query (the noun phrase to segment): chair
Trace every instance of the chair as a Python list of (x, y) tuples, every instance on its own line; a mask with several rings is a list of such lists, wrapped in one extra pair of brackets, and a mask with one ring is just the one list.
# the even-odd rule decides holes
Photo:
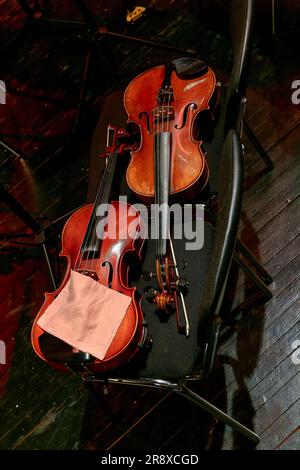
[[(209, 223), (205, 223), (205, 246), (198, 254), (198, 261), (197, 266), (193, 263), (187, 276), (189, 279), (192, 274), (199, 284), (191, 296), (188, 303), (192, 333), (188, 340), (176, 332), (176, 322), (160, 323), (149, 307), (143, 305), (150, 334), (153, 339), (153, 346), (146, 359), (146, 365), (132, 372), (132, 368), (116, 371), (108, 376), (93, 376), (89, 373), (83, 377), (87, 382), (102, 381), (127, 385), (141, 385), (153, 387), (165, 388), (185, 397), (248, 438), (257, 443), (260, 439), (255, 433), (238, 422), (191, 390), (187, 383), (192, 380), (207, 378), (213, 368), (219, 331), (221, 324), (220, 310), (229, 270), (233, 256), (237, 233), (242, 198), (243, 178), (243, 161), (242, 150), (239, 138), (236, 131), (231, 130), (228, 135), (224, 145), (219, 174), (219, 201), (216, 228)], [(182, 256), (179, 245), (177, 247), (178, 256)], [(195, 261), (195, 251), (190, 255)], [(148, 263), (148, 253), (143, 266)], [(127, 372), (129, 376), (123, 375)]]
[(242, 139), (243, 130), (269, 170), (274, 168), (273, 163), (248, 124), (244, 119), (244, 115), (247, 101), (246, 96), (247, 82), (250, 65), (254, 22), (254, 0), (232, 0), (230, 6), (229, 29), (233, 55), (233, 63), (228, 86), (221, 88), (219, 117), (217, 121), (213, 123), (214, 127), (210, 141), (204, 143), (204, 148), (207, 154), (207, 161), (211, 169), (210, 188), (211, 193), (215, 193), (218, 185), (217, 174), (218, 176), (219, 159), (226, 135), (230, 129), (235, 129)]
[[(211, 373), (214, 366), (220, 328), (222, 323), (221, 314), (221, 307), (232, 259), (254, 280), (265, 296), (269, 298), (273, 295), (265, 284), (271, 282), (271, 278), (251, 253), (237, 238), (237, 234), (241, 205), (243, 186), (243, 153), (239, 135), (242, 115), (241, 107), (245, 89), (246, 65), (250, 48), (239, 46), (234, 53), (235, 64), (217, 126), (214, 132), (216, 137), (206, 146), (210, 168), (211, 190), (218, 194), (218, 210), (216, 215), (207, 207), (210, 217), (205, 223), (205, 244), (203, 250), (196, 252), (185, 252), (180, 240), (174, 240), (174, 246), (178, 259), (184, 257), (188, 264), (185, 277), (194, 280), (186, 297), (192, 333), (188, 339), (178, 334), (175, 318), (171, 317), (167, 322), (161, 322), (154, 314), (154, 306), (143, 299), (142, 307), (145, 314), (149, 334), (153, 340), (152, 348), (139, 355), (123, 367), (105, 374), (94, 374), (89, 368), (90, 357), (80, 363), (74, 353), (74, 360), (67, 349), (65, 358), (63, 351), (57, 351), (45, 342), (41, 346), (51, 352), (50, 360), (67, 362), (68, 367), (79, 375), (92, 393), (97, 394), (94, 386), (95, 382), (162, 388), (183, 396), (255, 443), (259, 443), (259, 436), (205, 399), (196, 393), (188, 385), (194, 380), (205, 380)], [(142, 269), (148, 269), (153, 259), (155, 241), (148, 240), (148, 245)], [(141, 279), (136, 282), (141, 292), (146, 286), (145, 280)], [(99, 144), (95, 145), (94, 139), (93, 151), (100, 154), (103, 150)], [(241, 259), (236, 248), (245, 256), (250, 265)], [(253, 7), (252, 1), (242, 2), (248, 8)], [(118, 95), (117, 91), (114, 107), (118, 108)], [(224, 137), (230, 122), (233, 127)], [(103, 122), (99, 121), (99, 129), (103, 131)], [(249, 44), (249, 36), (247, 32), (245, 44)], [(109, 117), (104, 113), (105, 118), (109, 124)], [(247, 10), (248, 14), (252, 17), (252, 10)], [(249, 19), (243, 26), (249, 27)], [(102, 163), (99, 160), (98, 174)], [(90, 187), (90, 201), (93, 193)], [(253, 271), (252, 267), (256, 268), (258, 275)]]
[(251, 58), (251, 53), (253, 42), (255, 0), (232, 0), (231, 4), (230, 19), (230, 34), (233, 51), (233, 67), (227, 92), (226, 119), (225, 135), (228, 130), (233, 128), (237, 129), (241, 137), (243, 129), (252, 144), (257, 151), (259, 155), (264, 161), (269, 170), (274, 169), (274, 164), (251, 129), (244, 117), (246, 102), (246, 97), (247, 81)]
[[(205, 241), (203, 249), (199, 251), (184, 252), (182, 240), (174, 240), (175, 249), (179, 258), (184, 253), (188, 257), (187, 277), (194, 280), (194, 287), (186, 296), (192, 333), (188, 339), (178, 333), (174, 316), (170, 317), (167, 322), (160, 322), (154, 312), (154, 306), (145, 300), (142, 306), (148, 326), (148, 331), (153, 340), (151, 350), (143, 352), (125, 366), (108, 373), (95, 375), (89, 368), (90, 357), (79, 362), (75, 352), (73, 361), (69, 349), (65, 353), (51, 348), (51, 334), (41, 346), (44, 352), (48, 351), (48, 358), (55, 361), (67, 363), (68, 367), (79, 375), (93, 393), (93, 383), (98, 382), (128, 385), (138, 385), (157, 388), (163, 388), (185, 397), (254, 442), (259, 443), (258, 435), (197, 394), (188, 387), (189, 382), (207, 378), (213, 369), (221, 320), (220, 311), (229, 271), (233, 257), (237, 234), (242, 197), (243, 181), (243, 159), (241, 143), (236, 131), (230, 130), (224, 144), (219, 175), (219, 202), (216, 223), (205, 222)], [(147, 240), (148, 246), (143, 268), (150, 263), (154, 255), (155, 240)], [(136, 283), (140, 290), (145, 288), (145, 281), (141, 279)]]
[[(136, 371), (130, 376), (123, 375), (129, 371), (133, 373), (131, 369), (115, 372), (107, 376), (92, 376), (88, 373), (84, 378), (87, 382), (100, 381), (111, 383), (129, 385), (140, 385), (161, 388), (165, 388), (185, 397), (254, 442), (259, 443), (259, 437), (253, 432), (191, 390), (188, 385), (189, 381), (197, 379), (206, 379), (212, 371), (216, 353), (218, 336), (221, 324), (220, 310), (235, 246), (240, 214), (243, 186), (243, 160), (242, 149), (239, 137), (235, 130), (230, 130), (224, 144), (219, 174), (219, 198), (216, 226), (212, 227), (210, 223), (205, 223), (205, 246), (198, 254), (198, 265), (192, 264), (188, 279), (192, 272), (198, 284), (196, 292), (191, 293), (192, 299), (189, 304), (189, 308), (192, 333), (188, 340), (176, 332), (176, 322), (159, 323), (153, 313), (146, 309), (146, 320), (148, 324), (149, 332), (153, 339), (153, 346), (146, 359), (146, 365)], [(198, 294), (198, 309), (192, 304)], [(191, 258), (195, 258), (195, 253), (191, 253)], [(147, 264), (147, 256), (143, 265)]]

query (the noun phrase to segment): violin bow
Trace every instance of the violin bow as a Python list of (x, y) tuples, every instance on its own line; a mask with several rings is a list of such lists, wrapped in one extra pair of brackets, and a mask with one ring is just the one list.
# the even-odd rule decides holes
[[(185, 321), (185, 334), (188, 338), (190, 331), (190, 327), (188, 315), (185, 300), (183, 294), (181, 290), (179, 290), (179, 296), (181, 303), (183, 311), (183, 313)], [(178, 280), (180, 277), (178, 267), (173, 244), (172, 239), (170, 233), (169, 234), (169, 241), (172, 259), (176, 276)], [(177, 319), (178, 323), (178, 327), (181, 328), (181, 326), (179, 320), (179, 314), (178, 312)], [(176, 305), (176, 310), (178, 310), (178, 305)], [(177, 293), (175, 290), (174, 294), (177, 295)]]

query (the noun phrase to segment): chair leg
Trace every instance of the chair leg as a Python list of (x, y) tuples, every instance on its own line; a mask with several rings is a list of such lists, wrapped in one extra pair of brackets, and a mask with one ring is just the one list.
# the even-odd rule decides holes
[[(56, 291), (56, 283), (52, 268), (47, 250), (45, 237), (44, 228), (41, 223), (37, 220), (15, 199), (4, 187), (0, 186), (0, 200), (3, 200), (6, 205), (14, 212), (19, 219), (23, 221), (26, 226), (32, 231), (36, 239), (34, 244), (42, 246), (43, 253), (45, 258), (52, 286)], [(9, 234), (8, 236), (9, 240), (14, 238), (14, 234)]]
[(220, 329), (222, 321), (220, 316), (218, 315), (213, 318), (212, 323), (205, 353), (204, 363), (203, 370), (203, 374), (202, 379), (208, 377), (211, 373), (214, 365)]
[(246, 437), (252, 441), (256, 444), (258, 444), (260, 440), (259, 436), (251, 430), (212, 404), (191, 390), (185, 385), (183, 383), (181, 391), (176, 392), (183, 396), (198, 406), (206, 411), (213, 416), (219, 419), (224, 423), (228, 425), (233, 429)]
[(247, 265), (237, 253), (234, 253), (233, 258), (238, 265), (252, 280), (263, 293), (266, 297), (267, 299), (271, 299), (273, 295), (271, 291), (267, 286), (263, 280)]
[(274, 165), (272, 161), (267, 153), (257, 138), (254, 133), (245, 120), (243, 122), (243, 127), (244, 131), (251, 143), (265, 163), (268, 169), (270, 170), (274, 169)]
[(236, 247), (247, 259), (252, 265), (260, 274), (264, 281), (267, 285), (271, 284), (273, 282), (273, 278), (271, 276), (265, 269), (258, 260), (253, 254), (246, 246), (241, 240), (237, 239), (236, 243)]

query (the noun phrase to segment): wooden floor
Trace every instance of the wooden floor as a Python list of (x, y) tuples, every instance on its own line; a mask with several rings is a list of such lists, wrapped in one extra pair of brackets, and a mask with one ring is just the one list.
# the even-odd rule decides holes
[[(300, 235), (300, 107), (291, 102), (291, 82), (300, 79), (299, 54), (286, 32), (284, 21), (275, 38), (271, 37), (265, 24), (261, 26), (250, 73), (247, 119), (274, 162), (275, 169), (269, 173), (245, 137), (245, 188), (240, 233), (241, 238), (258, 257), (274, 278), (272, 286), (273, 299), (266, 304), (243, 309), (230, 331), (225, 330), (220, 341), (218, 367), (209, 382), (200, 386), (201, 393), (257, 432), (262, 437), (258, 449), (300, 449), (300, 366), (292, 363), (292, 343), (300, 338)], [(0, 242), (0, 339), (7, 344), (7, 365), (0, 365), (0, 449), (55, 449), (172, 450), (231, 449), (244, 448), (247, 444), (228, 428), (216, 423), (205, 413), (183, 399), (163, 391), (109, 386), (105, 391), (112, 409), (119, 419), (114, 423), (90, 396), (77, 378), (53, 370), (39, 360), (32, 351), (30, 340), (31, 323), (43, 301), (43, 292), (51, 289), (41, 248)], [(0, 180), (29, 211), (40, 217), (45, 225), (85, 202), (89, 175), (89, 151), (92, 134), (105, 96), (111, 89), (112, 80), (107, 76), (108, 72), (94, 63), (88, 87), (88, 107), (82, 119), (78, 141), (68, 143), (75, 117), (79, 88), (88, 42), (85, 35), (76, 28), (23, 25), (25, 17), (16, 1), (0, 0), (0, 15), (7, 20), (1, 23), (1, 80), (5, 80), (8, 92), (6, 106), (0, 105), (0, 138), (23, 154), (22, 160), (0, 146)], [(222, 81), (228, 76), (230, 64), (227, 40), (201, 23), (193, 2), (172, 1), (167, 14), (149, 16), (128, 29), (129, 33), (187, 47), (196, 47), (199, 56), (207, 58)], [(112, 50), (119, 73), (114, 86), (121, 87), (145, 67), (161, 63), (169, 53), (134, 45), (109, 41), (106, 45)], [(238, 307), (254, 289), (253, 284), (234, 268), (232, 273), (229, 292), (233, 297), (233, 308)], [(49, 237), (47, 243), (57, 276), (62, 276), (63, 268), (57, 260), (62, 223), (47, 231)], [(0, 233), (26, 230), (21, 223), (0, 200)], [(71, 1), (55, 2), (54, 15), (77, 17)], [(98, 13), (105, 2), (88, 2), (97, 5), (93, 12)], [(159, 1), (153, 4), (165, 5), (170, 2)]]

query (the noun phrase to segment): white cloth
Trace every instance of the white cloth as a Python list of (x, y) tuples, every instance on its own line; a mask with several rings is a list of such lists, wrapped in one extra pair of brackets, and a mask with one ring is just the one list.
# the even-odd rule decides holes
[(71, 271), (70, 279), (62, 290), (45, 312), (39, 319), (37, 323), (43, 330), (53, 335), (81, 351), (88, 353), (101, 360), (103, 360), (109, 348), (126, 313), (132, 298), (102, 285), (89, 277), (75, 271)]

